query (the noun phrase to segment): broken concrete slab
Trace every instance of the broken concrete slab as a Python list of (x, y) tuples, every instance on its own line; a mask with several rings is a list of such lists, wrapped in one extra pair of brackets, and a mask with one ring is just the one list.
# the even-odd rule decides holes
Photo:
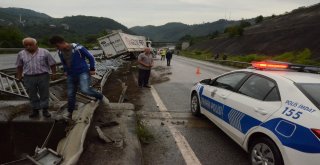
[(105, 107), (108, 111), (119, 110), (134, 110), (135, 108), (134, 104), (128, 103), (109, 103), (109, 105)]
[(91, 141), (88, 147), (89, 149), (85, 151), (85, 152), (80, 159), (78, 165), (84, 165), (89, 163), (92, 164), (117, 164), (124, 165), (135, 164), (139, 165), (142, 164), (142, 154), (140, 142), (136, 133), (136, 117), (133, 104), (125, 103), (117, 104), (119, 103), (111, 103), (110, 108), (112, 109), (100, 107), (97, 111), (95, 115), (96, 119), (93, 125), (97, 126), (108, 121), (111, 121), (119, 124), (106, 127), (100, 128), (104, 136), (110, 139), (112, 139), (113, 143), (102, 143), (96, 140), (98, 135), (93, 135), (89, 136), (87, 140)]
[(24, 105), (29, 103), (29, 101), (27, 100), (1, 100), (0, 103), (0, 109), (3, 109), (9, 107), (14, 107)]
[(95, 126), (96, 129), (98, 133), (100, 139), (101, 139), (107, 143), (115, 142), (109, 137), (104, 135), (104, 134), (99, 126)]
[(62, 163), (64, 165), (72, 165), (77, 163), (83, 150), (83, 145), (86, 135), (88, 128), (89, 128), (92, 117), (95, 110), (98, 106), (99, 102), (91, 102), (87, 104), (82, 108), (77, 111), (74, 112), (73, 119), (75, 122), (75, 124), (69, 132), (68, 132), (66, 137), (62, 139), (58, 145), (57, 149), (57, 153), (58, 153), (63, 156), (64, 159)]

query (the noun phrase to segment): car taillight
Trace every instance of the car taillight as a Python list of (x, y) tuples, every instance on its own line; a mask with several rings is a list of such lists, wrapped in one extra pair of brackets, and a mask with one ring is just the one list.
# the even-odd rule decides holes
[(260, 69), (286, 69), (288, 68), (288, 64), (279, 63), (273, 62), (267, 62), (263, 61), (261, 62), (252, 62), (252, 66), (255, 68)]
[(311, 129), (314, 134), (320, 139), (320, 129)]

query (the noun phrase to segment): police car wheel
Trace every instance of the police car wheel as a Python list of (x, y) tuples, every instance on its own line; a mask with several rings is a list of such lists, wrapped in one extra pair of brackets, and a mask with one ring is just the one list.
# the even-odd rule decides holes
[(193, 115), (198, 116), (200, 115), (200, 106), (198, 97), (196, 93), (195, 92), (192, 96), (191, 101), (191, 111)]
[(250, 146), (249, 150), (251, 163), (253, 165), (265, 165), (263, 164), (272, 165), (282, 165), (284, 164), (283, 161), (281, 154), (279, 150), (274, 142), (268, 138), (264, 137), (256, 139), (255, 139)]

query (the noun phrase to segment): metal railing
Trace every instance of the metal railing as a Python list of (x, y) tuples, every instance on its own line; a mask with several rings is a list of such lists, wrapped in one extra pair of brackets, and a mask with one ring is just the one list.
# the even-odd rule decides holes
[(239, 68), (246, 68), (251, 66), (251, 63), (238, 61), (225, 60), (221, 60), (207, 59), (209, 60), (205, 60), (207, 61), (220, 64), (224, 65), (231, 66)]
[(29, 98), (29, 97), (24, 86), (22, 82), (17, 79), (16, 78), (1, 72), (0, 73), (0, 92), (2, 92), (25, 98)]

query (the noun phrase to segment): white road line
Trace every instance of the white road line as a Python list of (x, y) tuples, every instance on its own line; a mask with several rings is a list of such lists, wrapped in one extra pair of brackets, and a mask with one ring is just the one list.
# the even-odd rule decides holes
[[(177, 130), (174, 126), (170, 124), (166, 124), (175, 140), (176, 143), (187, 165), (201, 165), (200, 161), (199, 160), (193, 151), (189, 144), (185, 138), (181, 133), (181, 132)], [(162, 101), (156, 90), (152, 85), (151, 88), (151, 92), (156, 102), (159, 109), (162, 113), (163, 117), (166, 117), (172, 119), (172, 117), (170, 113), (168, 111), (166, 107)]]

